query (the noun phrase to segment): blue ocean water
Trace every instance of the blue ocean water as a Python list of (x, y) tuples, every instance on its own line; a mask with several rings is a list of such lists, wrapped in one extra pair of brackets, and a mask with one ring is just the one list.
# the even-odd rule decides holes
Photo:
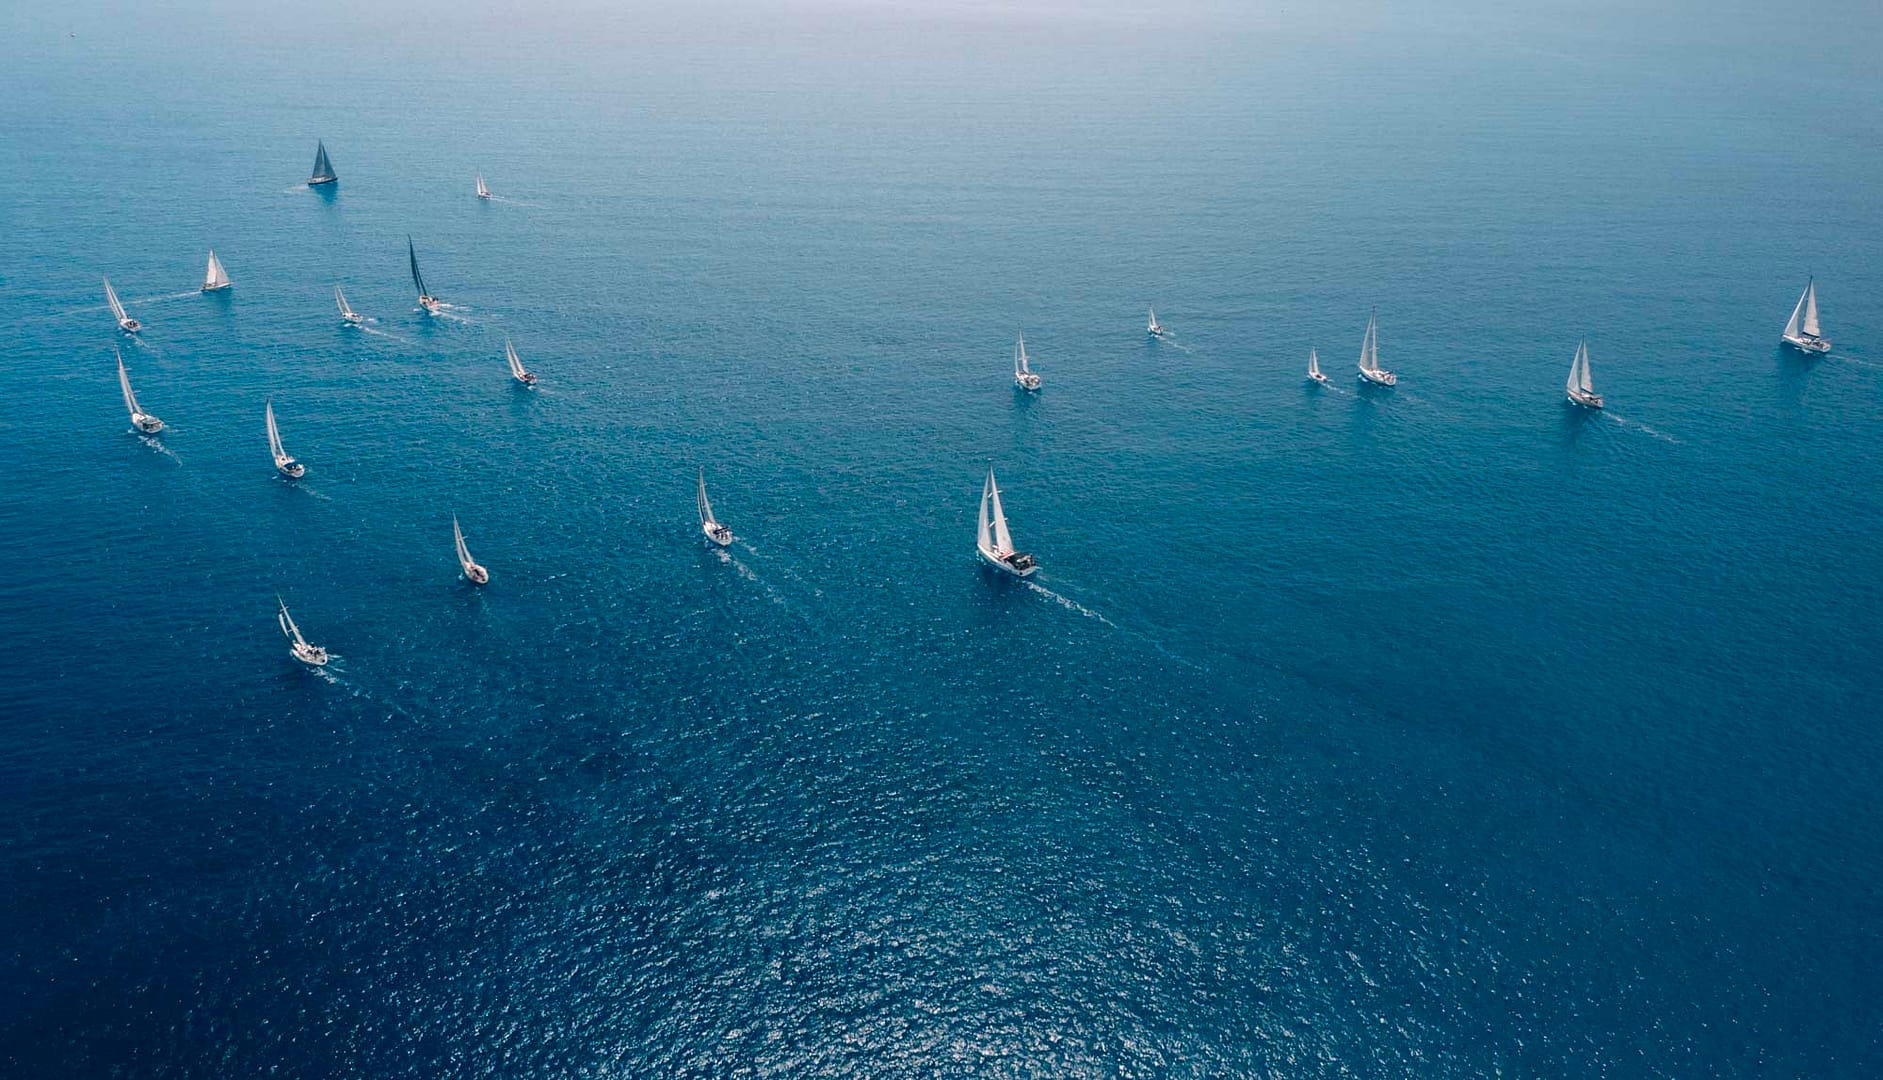
[[(1883, 277), (1875, 7), (1455, 10), (754, 6), (701, 15), (609, 10), (186, 12), (84, 6), (10, 14), (0, 92), (0, 306), (10, 331), (0, 447), (0, 1063), (17, 1075), (842, 1075), (1873, 1076), (1883, 1065), (1879, 938), (1883, 480)], [(1045, 567), (1030, 584), (992, 578), (973, 561), (974, 509), (987, 464), (999, 469), (1015, 534)], [(1808, 274), (1819, 281), (1831, 356), (1785, 355), (1776, 337)], [(277, 592), (336, 661), (323, 676), (290, 661), (273, 621)], [(703, 546), (692, 514), (696, 468), (740, 541), (723, 557)], [(1362, 393), (1350, 369), (1372, 310), (1396, 391)], [(1605, 414), (1565, 406), (1562, 378), (1586, 335)], [(114, 381), (114, 342), (164, 434), (130, 435)], [(304, 481), (275, 477), (261, 426), (271, 396)], [(408, 234), (447, 317), (416, 313), (404, 263)], [(475, 591), (456, 578), (451, 515), (494, 580)], [(1018, 396), (1007, 369), (1021, 327), (1046, 388)], [(107, 273), (147, 330), (117, 336), (102, 302)], [(335, 190), (302, 185), (319, 137), (342, 177)], [(224, 296), (195, 292), (212, 245), (236, 282)], [(532, 393), (507, 382), (504, 334), (543, 380)], [(342, 328), (331, 306), (336, 281), (372, 323)], [(1321, 390), (1301, 378), (1310, 346), (1334, 379)], [(1150, 303), (1174, 337), (1146, 339)]]

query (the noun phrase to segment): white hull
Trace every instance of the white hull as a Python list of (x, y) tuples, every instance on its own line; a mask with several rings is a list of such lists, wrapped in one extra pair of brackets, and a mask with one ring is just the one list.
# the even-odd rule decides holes
[(127, 317), (118, 320), (118, 324), (123, 331), (129, 333), (138, 333), (141, 329), (141, 324), (137, 319)]
[(325, 666), (329, 661), (329, 656), (323, 648), (304, 644), (293, 644), (290, 651), (292, 656), (296, 659), (313, 666)]
[(490, 577), (486, 569), (474, 563), (464, 567), (464, 577), (475, 585), (483, 585), (488, 583)]
[(1023, 579), (1031, 576), (1038, 568), (1037, 563), (1028, 562), (1025, 566), (1016, 566), (989, 549), (976, 547), (979, 557), (988, 565), (1012, 576)]
[(1325, 374), (1318, 372), (1311, 372), (1307, 377), (1309, 380), (1321, 385), (1325, 385), (1329, 382), (1328, 378)]
[(217, 292), (227, 290), (232, 287), (232, 283), (224, 283), (213, 285), (205, 284), (200, 291), (206, 293)]
[(434, 315), (438, 315), (443, 304), (435, 298), (428, 296), (420, 296), (418, 301), (420, 308), (429, 314)]
[(734, 537), (728, 527), (715, 523), (702, 524), (702, 532), (705, 538), (714, 545), (721, 547), (729, 547), (733, 541)]
[(1037, 391), (1041, 388), (1042, 382), (1041, 378), (1037, 375), (1029, 373), (1023, 373), (1015, 376), (1015, 383), (1017, 387), (1029, 391)]
[(302, 478), (305, 474), (305, 466), (291, 458), (276, 460), (276, 466), (279, 472), (286, 477), (293, 479)]
[(358, 326), (362, 324), (364, 320), (360, 314), (352, 312), (347, 312), (342, 314), (343, 324), (347, 325)]
[(1830, 341), (1817, 337), (1795, 336), (1788, 335), (1781, 338), (1784, 344), (1802, 352), (1817, 355), (1828, 353), (1832, 346)]
[(1605, 400), (1599, 395), (1591, 392), (1587, 393), (1570, 389), (1567, 393), (1567, 400), (1575, 404), (1592, 409), (1603, 409)]
[(1387, 387), (1396, 386), (1396, 376), (1393, 372), (1383, 369), (1370, 371), (1363, 369), (1359, 373), (1360, 382)]
[(165, 429), (162, 421), (155, 417), (140, 413), (132, 416), (131, 421), (138, 430), (146, 434), (155, 434)]

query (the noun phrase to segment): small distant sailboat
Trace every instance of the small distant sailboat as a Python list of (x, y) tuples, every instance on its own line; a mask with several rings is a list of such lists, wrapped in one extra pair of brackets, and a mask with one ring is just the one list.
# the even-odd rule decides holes
[(1782, 334), (1782, 342), (1806, 353), (1819, 354), (1827, 353), (1833, 344), (1821, 335), (1814, 279), (1808, 279), (1808, 283), (1797, 304)]
[(458, 520), (454, 514), (453, 521), (455, 548), (464, 576), (474, 584), (481, 585), (488, 583), (489, 575), (487, 570), (472, 559), (465, 542)]
[(526, 386), (534, 386), (538, 378), (534, 374), (525, 369), (508, 335), (506, 335), (505, 340), (506, 357), (511, 375), (520, 384)]
[(117, 354), (118, 375), (125, 404), (129, 412), (131, 424), (144, 434), (154, 434), (163, 430), (164, 425), (161, 420), (143, 411), (134, 395), (121, 354)]
[(1028, 577), (1038, 569), (1037, 562), (1033, 555), (1015, 551), (1004, 514), (994, 473), (990, 467), (984, 486), (979, 513), (977, 537), (977, 549), (981, 558), (996, 568), (1020, 578)]
[(716, 519), (705, 487), (702, 467), (699, 474), (696, 500), (703, 535), (712, 543), (721, 547), (729, 546), (734, 538), (729, 528)]
[(479, 173), (476, 177), (476, 194), (478, 198), (485, 200), (489, 200), (493, 197), (482, 176)]
[(1014, 358), (1014, 379), (1017, 386), (1028, 391), (1038, 391), (1042, 383), (1041, 377), (1031, 371), (1028, 355), (1025, 349), (1023, 332), (1018, 335)]
[(337, 308), (344, 323), (350, 325), (361, 325), (364, 320), (362, 316), (351, 308), (340, 285), (336, 283), (334, 292)]
[(109, 306), (121, 329), (129, 333), (137, 333), (141, 328), (141, 323), (129, 315), (120, 301), (108, 278), (103, 278), (104, 287)]
[(290, 615), (284, 601), (278, 595), (278, 622), (284, 635), (289, 641), (291, 655), (296, 659), (314, 666), (323, 666), (329, 662), (329, 655), (324, 648), (310, 644), (304, 637)]
[(209, 252), (205, 279), (200, 291), (205, 293), (229, 289), (232, 284), (222, 264), (212, 248)]
[(1148, 334), (1153, 337), (1162, 337), (1166, 332), (1166, 327), (1158, 320), (1153, 307), (1149, 311), (1149, 319), (1147, 329)]
[(408, 249), (411, 273), (418, 295), (418, 303), (427, 313), (436, 315), (442, 306), (440, 302), (429, 294), (419, 269), (414, 246), (410, 236), (408, 236)]
[(1579, 343), (1567, 381), (1566, 390), (1568, 400), (1582, 406), (1593, 409), (1600, 409), (1604, 407), (1604, 399), (1593, 391), (1586, 341)]
[(1358, 364), (1360, 381), (1390, 387), (1397, 385), (1395, 372), (1381, 368), (1378, 362), (1376, 316), (1370, 315)]
[(270, 399), (266, 407), (266, 426), (273, 459), (276, 467), (283, 475), (293, 479), (298, 479), (305, 475), (305, 466), (284, 451)]
[(337, 176), (331, 164), (323, 142), (317, 140), (317, 153), (312, 172), (307, 184), (311, 187), (337, 182)]
[(1307, 372), (1307, 378), (1323, 386), (1329, 382), (1328, 377), (1320, 370), (1317, 351), (1311, 348)]

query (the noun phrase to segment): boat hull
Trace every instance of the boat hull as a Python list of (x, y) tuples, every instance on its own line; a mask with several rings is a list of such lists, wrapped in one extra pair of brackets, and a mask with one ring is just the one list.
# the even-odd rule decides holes
[(131, 333), (138, 333), (141, 329), (141, 324), (138, 320), (128, 318), (119, 320), (119, 326), (124, 332)]
[(472, 584), (483, 585), (488, 583), (489, 575), (486, 569), (476, 563), (464, 567), (464, 575)]
[(702, 533), (709, 542), (719, 547), (729, 547), (734, 538), (729, 529), (722, 525), (702, 525)]
[(1029, 374), (1015, 376), (1015, 383), (1018, 388), (1031, 392), (1037, 391), (1041, 388), (1042, 382), (1040, 376)]
[(1313, 373), (1307, 376), (1307, 380), (1319, 385), (1326, 385), (1329, 381), (1328, 377), (1320, 373)]
[(364, 322), (363, 317), (355, 313), (350, 313), (341, 316), (345, 325), (358, 326)]
[(162, 421), (154, 417), (141, 414), (132, 418), (133, 425), (140, 431), (146, 434), (155, 434), (161, 432), (165, 426)]
[(1566, 395), (1568, 401), (1572, 403), (1586, 408), (1598, 410), (1604, 408), (1604, 399), (1599, 395), (1591, 393), (1586, 394), (1576, 391), (1569, 391)]
[(215, 285), (205, 285), (199, 290), (204, 293), (210, 293), (228, 290), (232, 288), (232, 283), (227, 284)]
[(1377, 371), (1369, 371), (1362, 369), (1359, 373), (1359, 381), (1364, 384), (1368, 384), (1386, 387), (1396, 386), (1396, 374), (1390, 371), (1383, 370)]
[(1785, 336), (1781, 339), (1783, 344), (1801, 352), (1813, 355), (1821, 355), (1829, 352), (1832, 346), (1830, 341), (1822, 338)]
[(337, 183), (337, 176), (328, 176), (310, 178), (307, 182), (307, 186), (311, 187), (315, 187)]
[(305, 466), (297, 462), (290, 461), (286, 463), (277, 463), (277, 469), (282, 475), (291, 479), (300, 479), (306, 474)]
[(1030, 562), (1025, 566), (1017, 567), (997, 554), (986, 549), (977, 547), (977, 554), (984, 563), (993, 568), (1014, 577), (1024, 579), (1029, 577), (1037, 571), (1038, 564)]
[(290, 653), (293, 658), (309, 665), (318, 667), (326, 665), (329, 661), (329, 656), (323, 648), (313, 646), (291, 645)]

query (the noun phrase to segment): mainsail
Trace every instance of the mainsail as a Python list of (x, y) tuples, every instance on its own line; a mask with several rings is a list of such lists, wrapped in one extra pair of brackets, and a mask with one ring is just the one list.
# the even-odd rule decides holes
[(1586, 342), (1581, 342), (1578, 347), (1568, 378), (1567, 388), (1572, 394), (1591, 395), (1593, 391), (1589, 360)]
[(102, 279), (109, 306), (115, 317), (121, 324), (128, 321), (129, 317), (119, 299), (107, 277)]
[(705, 487), (702, 468), (699, 474), (697, 493), (697, 502), (701, 525), (709, 529), (718, 525)]
[(480, 173), (476, 177), (476, 193), (478, 197), (486, 199), (491, 198), (491, 193), (486, 185)]
[(988, 512), (988, 524), (991, 525), (994, 552), (1002, 557), (1014, 553), (1014, 548), (1002, 507), (999, 490), (993, 471), (990, 466), (986, 487), (986, 505)]
[(208, 256), (206, 275), (201, 291), (214, 291), (227, 288), (231, 285), (230, 279), (215, 252), (211, 249)]
[(511, 373), (516, 380), (528, 382), (529, 373), (523, 365), (507, 334), (505, 343), (506, 351), (506, 357)]
[(266, 425), (272, 454), (275, 462), (278, 467), (291, 460), (283, 448), (271, 402), (266, 404)]
[(312, 172), (308, 182), (310, 186), (333, 182), (338, 178), (334, 172), (324, 146), (324, 142), (317, 140), (317, 153)]
[(1319, 377), (1321, 373), (1318, 362), (1318, 356), (1316, 351), (1311, 348), (1310, 357), (1308, 368), (1308, 373), (1310, 377)]
[(297, 645), (306, 647), (307, 643), (285, 607), (285, 602), (278, 595), (278, 622), (285, 636)]
[(1815, 292), (1815, 283), (1812, 279), (1808, 284), (1803, 298), (1804, 306), (1804, 312), (1801, 326), (1804, 333), (1812, 337), (1821, 337), (1817, 302)]
[(343, 318), (350, 321), (356, 314), (350, 307), (339, 284), (336, 284), (334, 290), (337, 307)]
[(1372, 372), (1378, 372), (1376, 316), (1370, 315), (1363, 342), (1359, 365), (1362, 370)]
[(134, 422), (142, 415), (142, 411), (134, 395), (121, 354), (117, 354), (118, 375), (125, 404)]
[(1018, 333), (1015, 356), (1015, 369), (1016, 375), (1029, 374), (1030, 370), (1027, 353), (1025, 349), (1023, 333)]
[(414, 246), (409, 235), (408, 238), (408, 248), (411, 274), (421, 300), (430, 298), (419, 269)]
[(476, 565), (469, 552), (464, 540), (458, 520), (454, 515), (453, 519), (455, 548), (462, 567), (468, 575), (472, 569)]

